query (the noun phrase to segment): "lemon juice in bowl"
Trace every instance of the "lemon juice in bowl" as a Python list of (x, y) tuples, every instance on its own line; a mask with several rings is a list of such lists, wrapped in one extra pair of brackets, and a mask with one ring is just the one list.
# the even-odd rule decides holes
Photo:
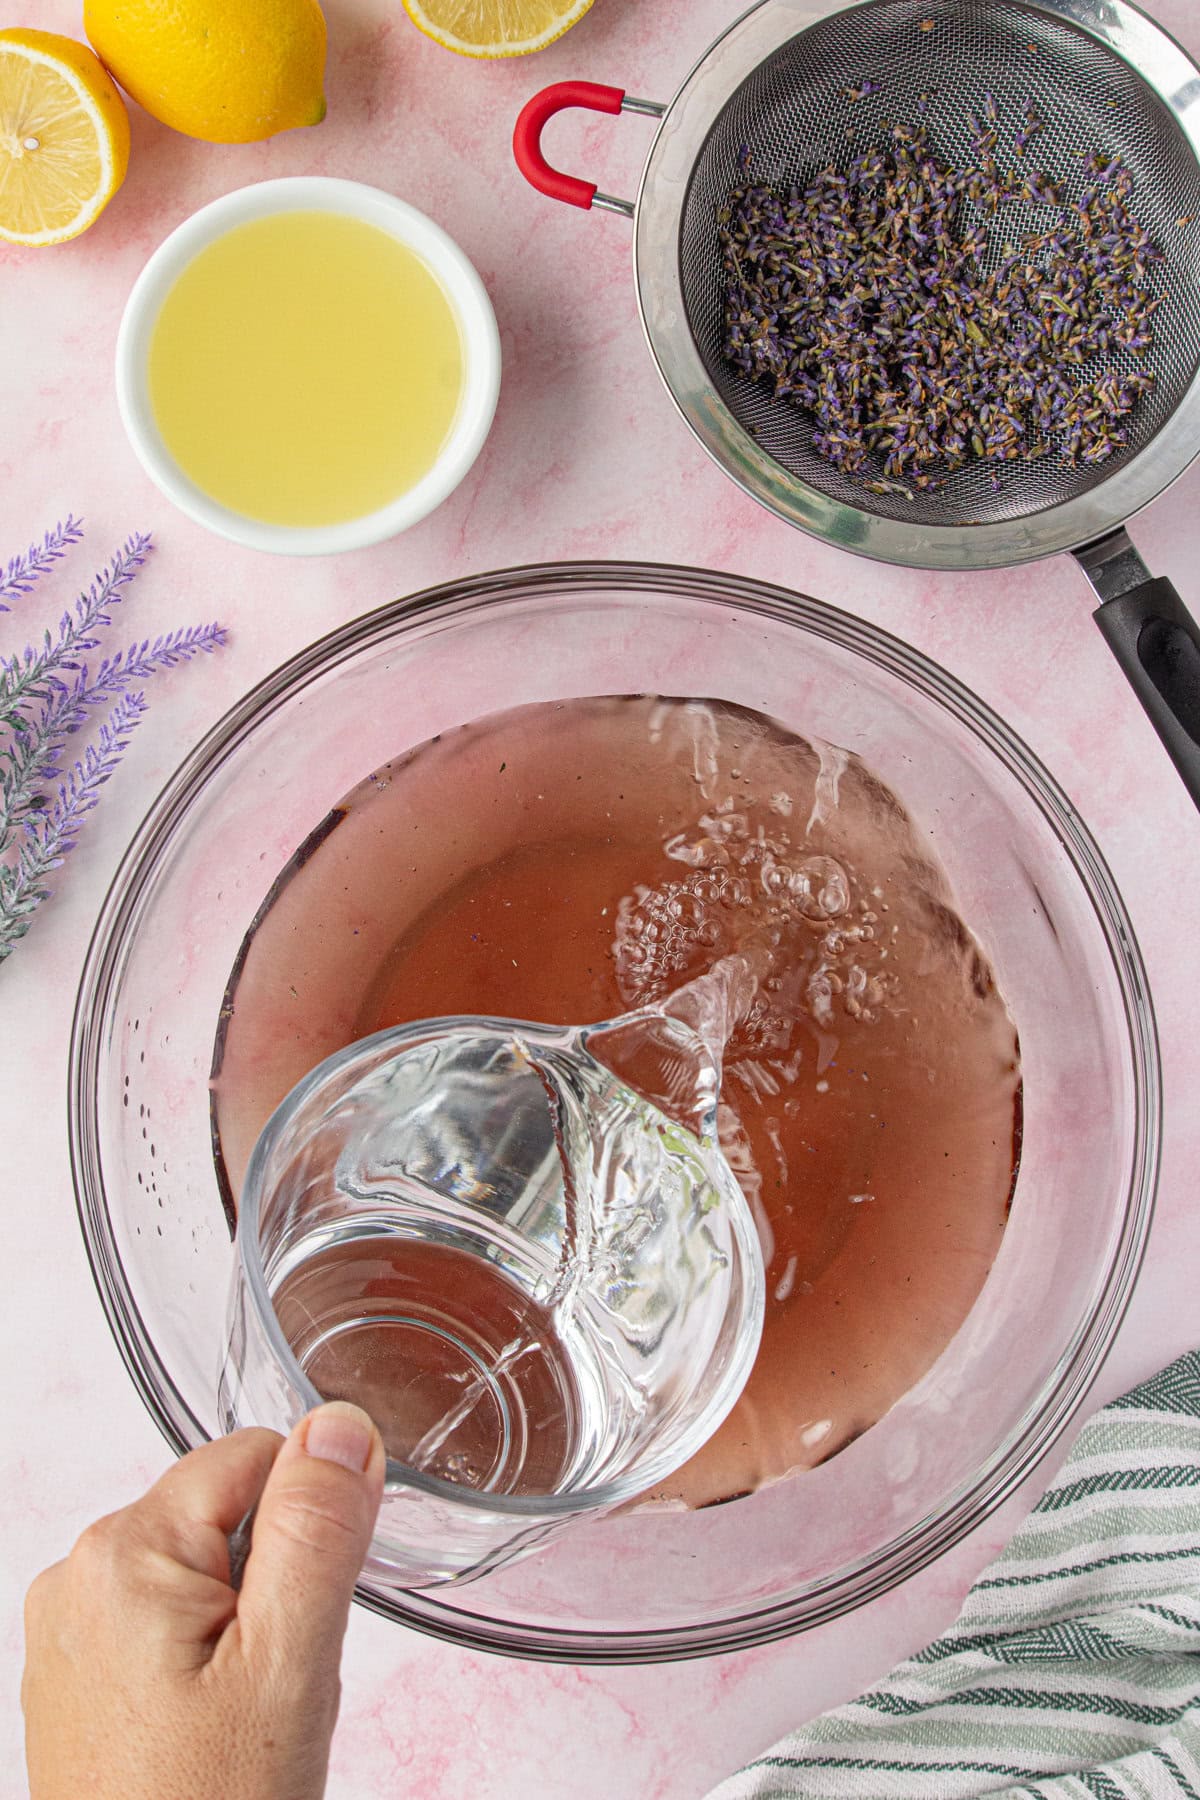
[(149, 385), (155, 420), (168, 451), (197, 486), (235, 512), (285, 526), (335, 523), (374, 511), (410, 488), (433, 467), (454, 423), (464, 382), (461, 335), (451, 302), (436, 276), (412, 250), (373, 224), (329, 212), (291, 211), (241, 224), (201, 252), (179, 277), (162, 306), (149, 343)]
[(498, 392), (499, 348), (494, 316), (481, 281), (459, 248), (424, 215), (380, 190), (337, 180), (299, 178), (261, 184), (224, 197), (185, 222), (153, 255), (129, 298), (117, 347), (118, 397), (131, 442), (149, 474), (183, 510), (218, 532), (254, 547), (299, 554), (341, 551), (383, 539), (417, 521), (449, 494), (470, 467), (488, 432)]

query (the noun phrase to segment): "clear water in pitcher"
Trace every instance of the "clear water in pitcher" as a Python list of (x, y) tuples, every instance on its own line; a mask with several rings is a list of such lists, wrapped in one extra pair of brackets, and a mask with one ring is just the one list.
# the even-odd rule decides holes
[(349, 1085), (340, 1067), (331, 1074), (328, 1106), (301, 1106), (284, 1155), (274, 1155), (263, 1218), (273, 1249), (265, 1270), (275, 1309), (300, 1365), (323, 1397), (353, 1399), (376, 1417), (391, 1457), (428, 1474), (496, 1494), (548, 1494), (595, 1487), (639, 1462), (665, 1436), (690, 1443), (713, 1367), (731, 1354), (732, 1333), (753, 1349), (761, 1316), (761, 1283), (734, 1272), (734, 1210), (744, 1215), (745, 1201), (714, 1143), (721, 1054), (734, 987), (747, 1002), (753, 986), (740, 959), (705, 976), (678, 1000), (688, 1018), (643, 1013), (600, 1028), (566, 1032), (480, 1021), (449, 1023), (364, 1054), (375, 1061)]

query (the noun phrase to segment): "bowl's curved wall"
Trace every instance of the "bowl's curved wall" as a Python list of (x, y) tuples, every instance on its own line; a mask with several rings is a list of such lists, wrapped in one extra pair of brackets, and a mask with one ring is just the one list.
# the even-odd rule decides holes
[(1018, 1480), (1070, 1416), (1112, 1338), (1133, 1283), (1149, 1224), (1158, 1149), (1159, 1095), (1156, 1037), (1139, 954), (1120, 900), (1088, 834), (1037, 761), (978, 701), (915, 652), (848, 615), (758, 583), (686, 570), (614, 564), (549, 566), (482, 577), (373, 612), (306, 651), (240, 703), (184, 765), (149, 814), (105, 902), (80, 988), (70, 1078), (72, 1151), (83, 1227), (102, 1299), (139, 1389), (173, 1445), (188, 1448), (212, 1432), (231, 1252), (211, 1151), (207, 1086), (225, 986), (248, 924), (289, 857), (356, 780), (406, 747), (501, 706), (586, 694), (652, 691), (728, 698), (861, 753), (933, 837), (966, 918), (990, 956), (1020, 1032), (1025, 1080), (1025, 1143), (1010, 1227), (980, 1302), (935, 1368), (882, 1422), (823, 1467), (719, 1510), (610, 1518), (480, 1585), (427, 1596), (364, 1588), (362, 1598), (406, 1622), (459, 1640), (527, 1655), (628, 1660), (725, 1650), (812, 1624), (890, 1587), (980, 1520)]

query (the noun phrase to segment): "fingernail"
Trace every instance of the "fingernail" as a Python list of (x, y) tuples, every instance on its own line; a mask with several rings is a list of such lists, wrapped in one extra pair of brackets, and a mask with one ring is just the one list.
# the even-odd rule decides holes
[(370, 1458), (374, 1440), (374, 1427), (368, 1415), (356, 1406), (342, 1402), (334, 1402), (322, 1406), (310, 1415), (303, 1446), (309, 1456), (337, 1464), (355, 1473), (364, 1471)]

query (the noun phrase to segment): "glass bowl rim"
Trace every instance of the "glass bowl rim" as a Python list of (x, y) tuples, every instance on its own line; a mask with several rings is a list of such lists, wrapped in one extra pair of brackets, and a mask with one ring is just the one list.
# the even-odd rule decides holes
[(302, 648), (236, 700), (176, 768), (150, 806), (110, 882), (84, 958), (71, 1032), (67, 1095), (70, 1163), (84, 1245), (105, 1316), (135, 1388), (174, 1454), (208, 1438), (159, 1357), (127, 1284), (105, 1202), (95, 1101), (103, 1039), (100, 1023), (121, 969), (130, 919), (195, 798), (261, 722), (351, 655), (385, 642), (417, 622), (451, 623), (474, 610), (578, 598), (615, 589), (703, 603), (772, 619), (848, 651), (916, 692), (968, 729), (1035, 804), (1081, 883), (1101, 931), (1122, 1004), (1133, 1089), (1133, 1141), (1120, 1235), (1099, 1292), (1035, 1401), (967, 1483), (901, 1535), (784, 1600), (716, 1621), (635, 1631), (528, 1626), (457, 1609), (420, 1592), (394, 1593), (360, 1584), (356, 1598), (370, 1609), (447, 1642), (536, 1660), (605, 1663), (668, 1661), (752, 1647), (828, 1621), (875, 1598), (926, 1566), (977, 1526), (1013, 1492), (1064, 1430), (1099, 1372), (1130, 1302), (1152, 1220), (1161, 1144), (1162, 1098), (1158, 1037), (1145, 968), (1129, 914), (1102, 854), (1066, 793), (1022, 740), (966, 685), (893, 634), (840, 608), (774, 584), (720, 571), (648, 562), (587, 560), (519, 565), (434, 585), (360, 615)]

